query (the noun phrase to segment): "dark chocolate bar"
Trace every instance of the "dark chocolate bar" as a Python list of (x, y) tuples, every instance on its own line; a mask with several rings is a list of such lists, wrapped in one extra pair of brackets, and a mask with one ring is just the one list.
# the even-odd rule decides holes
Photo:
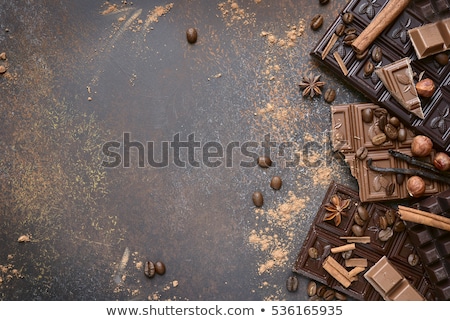
[[(398, 180), (395, 174), (388, 174), (372, 171), (367, 165), (367, 159), (371, 158), (375, 166), (387, 168), (413, 168), (415, 167), (390, 155), (389, 150), (393, 150), (411, 156), (411, 142), (414, 135), (401, 124), (394, 120), (385, 109), (371, 103), (355, 104), (335, 105), (331, 107), (332, 127), (332, 140), (333, 148), (340, 151), (349, 165), (353, 176), (357, 179), (359, 187), (359, 196), (362, 202), (373, 201), (382, 201), (404, 199), (410, 197), (406, 188), (406, 179), (402, 182)], [(425, 179), (426, 185), (425, 196), (431, 195), (446, 190), (449, 186), (443, 183)], [(386, 141), (378, 145), (374, 145), (373, 141), (374, 137), (387, 131), (392, 138), (386, 137)], [(398, 136), (402, 129), (405, 134), (404, 140), (399, 140)], [(361, 149), (366, 149), (365, 156), (361, 158)], [(371, 116), (368, 120), (366, 113), (369, 109)], [(434, 152), (428, 160), (431, 163)], [(383, 130), (379, 128), (389, 128)]]
[[(416, 133), (425, 135), (431, 138), (437, 150), (450, 151), (450, 64), (441, 65), (442, 60), (435, 59), (434, 55), (421, 59), (417, 57), (409, 35), (408, 30), (422, 26), (437, 19), (442, 19), (450, 14), (449, 1), (412, 1), (406, 9), (373, 41), (366, 54), (357, 55), (352, 48), (352, 40), (364, 30), (378, 13), (385, 7), (388, 1), (384, 0), (369, 1), (365, 0), (350, 0), (312, 51), (312, 55), (321, 61), (326, 68), (333, 71), (355, 89), (363, 94), (371, 101), (387, 109), (391, 115), (398, 117), (402, 122)], [(391, 93), (382, 82), (375, 71), (406, 58), (411, 61), (410, 66), (417, 82), (419, 77), (432, 79), (436, 87), (432, 96), (428, 98), (420, 97), (423, 119), (404, 107)], [(342, 69), (335, 57), (335, 51), (341, 57), (348, 73), (344, 76)], [(345, 25), (343, 17), (345, 13), (354, 15), (353, 21)], [(326, 49), (331, 46), (328, 54)]]
[[(412, 243), (416, 249), (419, 256), (434, 290), (437, 299), (442, 300), (450, 300), (450, 232), (436, 228), (409, 222), (405, 222), (406, 224), (408, 233)], [(450, 217), (450, 190), (433, 195), (413, 205), (415, 208), (436, 214), (439, 214), (445, 217)]]
[[(428, 279), (424, 276), (424, 269), (420, 263), (413, 266), (408, 263), (408, 256), (416, 252), (406, 232), (398, 228), (403, 224), (397, 216), (392, 217), (387, 226), (382, 226), (382, 217), (387, 216), (393, 209), (383, 204), (374, 202), (362, 203), (359, 198), (357, 192), (343, 185), (332, 182), (329, 187), (307, 236), (299, 252), (293, 268), (294, 272), (324, 284), (357, 300), (383, 300), (381, 296), (363, 276), (364, 272), (359, 273), (349, 285), (345, 286), (329, 273), (323, 266), (324, 262), (331, 256), (334, 261), (345, 267), (345, 258), (342, 253), (334, 253), (331, 249), (348, 244), (346, 238), (355, 236), (354, 231), (370, 238), (370, 243), (357, 243), (354, 250), (352, 250), (351, 258), (367, 259), (366, 271), (374, 265), (385, 255), (391, 263), (408, 281), (420, 293), (428, 300), (434, 300), (434, 294), (431, 289)], [(345, 208), (340, 217), (340, 221), (332, 218), (329, 205), (340, 200)], [(310, 254), (309, 248), (315, 248), (317, 256)], [(364, 208), (367, 215), (360, 215), (360, 208)], [(358, 219), (366, 216), (364, 223)]]

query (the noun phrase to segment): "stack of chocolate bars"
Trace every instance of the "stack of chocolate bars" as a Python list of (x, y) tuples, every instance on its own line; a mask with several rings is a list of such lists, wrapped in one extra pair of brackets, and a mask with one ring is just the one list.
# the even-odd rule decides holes
[[(433, 156), (439, 152), (450, 153), (450, 65), (449, 61), (450, 37), (450, 0), (350, 0), (312, 51), (312, 55), (327, 69), (333, 71), (346, 83), (367, 97), (365, 102), (331, 106), (332, 134), (333, 149), (343, 154), (360, 189), (356, 191), (332, 181), (297, 258), (292, 271), (317, 281), (358, 300), (450, 300), (450, 173), (433, 169)], [(431, 139), (434, 151), (426, 157), (418, 159), (411, 152), (412, 139), (419, 134)], [(412, 175), (421, 176), (426, 184), (424, 193), (418, 198), (412, 197), (404, 178)], [(399, 206), (400, 201), (411, 206)]]

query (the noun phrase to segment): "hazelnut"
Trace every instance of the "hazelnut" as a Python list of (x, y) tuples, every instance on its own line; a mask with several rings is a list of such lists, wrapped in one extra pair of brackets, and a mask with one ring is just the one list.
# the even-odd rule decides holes
[(439, 170), (444, 171), (446, 171), (450, 169), (450, 156), (443, 152), (438, 152), (435, 156), (433, 162), (434, 166)]
[(421, 177), (417, 176), (411, 176), (407, 181), (407, 186), (406, 186), (408, 193), (411, 197), (417, 198), (423, 196), (425, 192), (426, 185), (424, 181)]
[(423, 157), (427, 156), (431, 153), (433, 146), (433, 144), (430, 138), (426, 136), (422, 135), (417, 135), (412, 139), (411, 148), (412, 155), (418, 157)]
[(435, 85), (433, 81), (429, 78), (425, 78), (418, 82), (417, 81), (416, 88), (417, 92), (420, 96), (428, 98), (432, 96), (435, 91)]

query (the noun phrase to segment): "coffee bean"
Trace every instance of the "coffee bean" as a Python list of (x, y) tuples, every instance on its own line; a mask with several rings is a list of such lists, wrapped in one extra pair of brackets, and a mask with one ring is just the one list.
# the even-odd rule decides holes
[(309, 301), (321, 301), (321, 298), (317, 295), (315, 295), (311, 297), (310, 296)]
[(353, 251), (351, 250), (347, 250), (349, 251), (345, 251), (341, 253), (342, 258), (344, 259), (348, 259), (352, 257)]
[(381, 216), (380, 215), (378, 224), (380, 228), (380, 229), (385, 230), (387, 227), (387, 220), (385, 216)]
[(336, 97), (336, 91), (334, 89), (330, 88), (328, 88), (325, 92), (324, 96), (324, 100), (328, 103), (330, 103), (334, 101)]
[(310, 281), (307, 286), (307, 292), (308, 296), (312, 297), (312, 296), (316, 295), (317, 291), (317, 286), (316, 282), (312, 281)]
[(329, 0), (319, 0), (320, 5), (325, 5), (329, 3)]
[(356, 152), (356, 157), (361, 160), (364, 160), (368, 155), (368, 149), (366, 147), (362, 146), (363, 147), (358, 148)]
[(397, 139), (398, 135), (398, 131), (396, 127), (393, 125), (389, 123), (387, 124), (386, 124), (384, 128), (384, 132), (389, 139), (393, 141)]
[(367, 210), (364, 206), (360, 205), (357, 208), (358, 215), (365, 221), (367, 221), (369, 217), (369, 214)]
[(393, 232), (391, 228), (390, 227), (386, 227), (388, 228), (379, 231), (378, 235), (378, 239), (383, 242), (387, 241), (393, 236)]
[(324, 294), (323, 296), (324, 300), (329, 301), (333, 300), (335, 297), (335, 291), (331, 289), (327, 289)]
[(342, 17), (342, 21), (346, 24), (350, 24), (353, 20), (354, 19), (354, 15), (351, 13), (345, 13)]
[(367, 77), (368, 77), (374, 72), (375, 68), (372, 62), (371, 61), (367, 61), (364, 66), (363, 73), (364, 71), (364, 76)]
[(198, 34), (196, 29), (194, 28), (188, 28), (186, 32), (186, 37), (188, 42), (192, 44), (196, 42), (197, 40)]
[(401, 173), (397, 173), (399, 174), (396, 174), (396, 180), (397, 184), (401, 185), (404, 181), (405, 179), (405, 175)]
[(354, 218), (355, 223), (359, 225), (359, 226), (363, 226), (365, 225), (365, 221), (361, 219), (361, 218), (357, 213), (356, 215), (355, 213)]
[(343, 41), (345, 45), (350, 46), (351, 46), (353, 42), (357, 37), (357, 35), (353, 33), (354, 34), (348, 34), (344, 37)]
[(318, 250), (314, 247), (310, 247), (308, 250), (308, 254), (310, 258), (315, 259), (319, 258), (318, 257)]
[(259, 156), (257, 161), (259, 166), (263, 168), (267, 168), (271, 166), (272, 164), (272, 160), (267, 156)]
[(155, 266), (153, 262), (151, 261), (149, 261), (145, 263), (144, 268), (144, 273), (147, 277), (152, 278), (155, 274)]
[(297, 291), (299, 282), (297, 277), (295, 276), (291, 276), (287, 279), (286, 283), (286, 287), (289, 292), (295, 292)]
[(385, 214), (386, 219), (388, 227), (389, 226), (391, 226), (395, 221), (395, 210), (391, 209), (389, 210), (387, 210)]
[(320, 28), (322, 26), (323, 22), (323, 16), (320, 14), (316, 14), (312, 19), (310, 25), (311, 29), (316, 30)]
[(276, 190), (279, 190), (281, 188), (282, 184), (282, 180), (279, 176), (275, 176), (271, 179), (270, 186), (270, 187)]
[(363, 236), (364, 232), (363, 228), (361, 226), (354, 224), (351, 229), (354, 235), (358, 237)]
[(448, 64), (449, 60), (448, 54), (444, 52), (442, 53), (436, 54), (434, 58), (441, 66), (444, 66)]
[(389, 118), (389, 123), (395, 127), (396, 127), (396, 128), (400, 126), (400, 121), (397, 117), (393, 116)]
[(342, 24), (338, 24), (336, 27), (335, 32), (336, 35), (340, 37), (341, 36), (343, 35), (346, 27)]
[(357, 58), (355, 59), (361, 60), (365, 59), (367, 56), (369, 51), (367, 48), (366, 50), (360, 53), (357, 53), (355, 57)]
[(344, 294), (340, 292), (335, 292), (335, 298), (340, 301), (345, 301), (347, 300), (347, 296)]
[(386, 115), (382, 115), (379, 119), (378, 122), (378, 126), (381, 131), (384, 132), (384, 129), (387, 123), (387, 119)]
[(380, 118), (384, 115), (387, 116), (388, 114), (387, 110), (384, 108), (379, 107), (379, 108), (374, 109), (374, 116), (378, 118)]
[(419, 262), (420, 260), (418, 256), (418, 255), (411, 253), (408, 257), (407, 259), (409, 264), (412, 266), (416, 266)]
[(381, 133), (372, 137), (371, 141), (373, 145), (378, 146), (382, 145), (385, 141), (386, 143), (387, 138), (386, 134), (382, 133)]
[(320, 285), (317, 289), (317, 290), (316, 294), (320, 297), (322, 298), (327, 290), (327, 286), (323, 285)]
[(403, 221), (399, 221), (396, 223), (395, 224), (393, 228), (394, 232), (395, 232), (399, 233), (404, 231), (406, 227)]
[(165, 264), (163, 262), (159, 261), (157, 261), (154, 266), (155, 266), (155, 272), (160, 275), (161, 275), (165, 274), (166, 270)]
[(373, 120), (373, 110), (370, 108), (365, 108), (362, 112), (362, 118), (365, 123), (371, 123)]
[(406, 129), (402, 128), (401, 128), (399, 129), (398, 130), (398, 134), (397, 139), (399, 142), (403, 142), (405, 141), (407, 137), (407, 133)]
[(255, 191), (252, 196), (252, 200), (254, 204), (257, 207), (262, 207), (264, 202), (262, 193), (258, 191)]
[(372, 51), (372, 52), (371, 56), (373, 61), (377, 63), (381, 61), (382, 59), (382, 49), (380, 47), (376, 46), (375, 46)]
[(395, 190), (395, 183), (391, 182), (392, 183), (389, 183), (385, 190), (387, 196), (389, 196), (393, 195), (393, 194)]

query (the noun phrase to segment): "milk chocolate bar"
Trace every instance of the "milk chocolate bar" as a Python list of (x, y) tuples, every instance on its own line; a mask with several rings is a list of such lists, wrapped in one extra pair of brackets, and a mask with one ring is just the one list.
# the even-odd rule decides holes
[(416, 53), (418, 60), (450, 49), (450, 18), (436, 22), (428, 24), (408, 30), (408, 33)]
[[(415, 223), (405, 222), (411, 242), (417, 250), (417, 254), (420, 258), (437, 299), (442, 300), (450, 300), (450, 232), (444, 230)], [(450, 189), (446, 191), (433, 195), (415, 204), (414, 207), (418, 209), (441, 215), (445, 217), (450, 217)]]
[[(357, 179), (359, 187), (359, 196), (362, 202), (395, 200), (404, 199), (410, 197), (406, 188), (406, 179), (400, 181), (396, 175), (381, 173), (371, 170), (367, 164), (367, 159), (372, 159), (372, 164), (384, 168), (415, 168), (401, 159), (393, 157), (388, 150), (393, 150), (411, 156), (410, 150), (413, 133), (392, 117), (386, 110), (375, 104), (369, 103), (354, 104), (337, 105), (331, 106), (332, 128), (332, 144), (334, 149), (339, 151), (345, 156), (345, 161), (349, 164), (352, 175)], [(436, 181), (425, 179), (426, 185), (425, 195), (431, 195), (446, 190), (449, 185)], [(378, 137), (385, 137), (385, 141), (380, 144), (374, 145), (374, 139)], [(434, 152), (427, 160), (431, 162)], [(405, 136), (401, 140), (399, 136)]]
[(402, 274), (390, 263), (388, 259), (384, 256), (363, 275), (366, 279), (386, 301), (423, 301), (426, 299), (413, 287), (412, 287)]
[[(402, 223), (397, 216), (391, 216), (393, 209), (381, 203), (373, 202), (363, 203), (359, 198), (357, 192), (347, 186), (331, 182), (329, 187), (316, 215), (306, 238), (300, 249), (293, 268), (294, 272), (326, 285), (357, 300), (383, 300), (382, 296), (378, 292), (364, 277), (364, 271), (353, 275), (352, 269), (367, 271), (373, 266), (385, 255), (391, 263), (408, 281), (420, 294), (428, 300), (434, 300), (435, 297), (428, 280), (425, 276), (423, 266), (419, 263), (413, 266), (408, 263), (408, 256), (416, 252), (406, 231), (401, 229)], [(331, 249), (348, 244), (347, 237), (355, 236), (355, 232), (361, 235), (370, 237), (370, 243), (356, 243), (355, 248), (351, 253), (347, 252), (332, 253)], [(340, 202), (346, 208), (341, 212), (339, 225), (335, 220), (329, 219), (333, 209), (332, 203)], [(357, 259), (365, 259), (368, 267), (345, 267), (345, 261), (352, 258)], [(382, 226), (380, 217), (390, 216), (388, 226)], [(329, 265), (340, 270), (334, 276), (326, 270), (332, 270)], [(316, 248), (318, 255), (309, 255), (309, 248)], [(347, 270), (348, 274), (339, 267), (336, 262)], [(361, 217), (365, 218), (364, 223), (360, 222)]]
[[(420, 27), (438, 18), (442, 20), (446, 15), (450, 15), (448, 7), (449, 1), (426, 1), (412, 0), (408, 6), (373, 42), (369, 47), (366, 53), (357, 55), (351, 47), (353, 35), (359, 35), (370, 23), (373, 19), (387, 4), (387, 0), (368, 1), (364, 0), (350, 0), (339, 15), (329, 27), (322, 38), (313, 49), (311, 53), (328, 70), (333, 72), (357, 91), (363, 93), (370, 101), (387, 109), (390, 114), (400, 119), (402, 123), (416, 133), (426, 135), (432, 139), (435, 149), (450, 152), (450, 63), (445, 63), (445, 59), (435, 59), (435, 54), (419, 60), (416, 54), (409, 35), (408, 30)], [(435, 91), (430, 98), (419, 97), (423, 114), (423, 118), (404, 107), (393, 95), (383, 83), (375, 71), (406, 58), (409, 59), (415, 83), (421, 78), (430, 78), (435, 83)], [(348, 72), (345, 76), (340, 66), (334, 57), (334, 52), (338, 52)], [(354, 17), (350, 23), (346, 24), (343, 18), (345, 14), (350, 14)], [(330, 51), (325, 50), (332, 44)]]

